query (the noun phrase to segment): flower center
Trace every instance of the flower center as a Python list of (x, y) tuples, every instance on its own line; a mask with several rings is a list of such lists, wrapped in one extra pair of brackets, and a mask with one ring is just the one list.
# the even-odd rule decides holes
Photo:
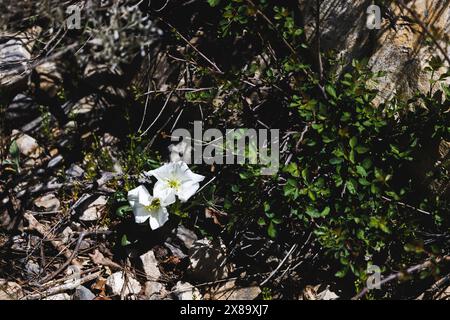
[(159, 198), (154, 198), (156, 199), (153, 199), (151, 203), (149, 203), (151, 204), (145, 207), (145, 208), (150, 211), (153, 211), (158, 210), (161, 206), (161, 202)]
[(175, 189), (179, 189), (179, 188), (181, 185), (181, 183), (177, 180), (168, 180), (168, 186), (171, 188)]

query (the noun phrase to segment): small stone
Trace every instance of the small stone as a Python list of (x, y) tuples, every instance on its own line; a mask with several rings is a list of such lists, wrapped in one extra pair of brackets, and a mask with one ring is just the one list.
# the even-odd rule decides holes
[(46, 211), (57, 211), (60, 207), (60, 202), (56, 197), (54, 194), (49, 194), (41, 197), (40, 197), (34, 201), (34, 203), (37, 207)]
[(50, 296), (49, 296), (43, 299), (44, 300), (71, 300), (70, 296), (66, 293), (60, 293), (62, 294), (58, 294)]
[(57, 156), (51, 159), (48, 163), (47, 168), (52, 169), (50, 168), (54, 168), (64, 160), (63, 156), (61, 155), (57, 155)]
[(317, 300), (335, 300), (339, 298), (340, 297), (333, 292), (328, 289), (326, 289), (318, 294), (317, 295)]
[(34, 138), (17, 130), (13, 130), (12, 134), (15, 139), (16, 142), (19, 150), (22, 155), (27, 156), (32, 156), (30, 155), (38, 156), (39, 154), (39, 146)]
[(172, 290), (179, 301), (180, 300), (200, 300), (203, 298), (202, 297), (198, 289), (191, 285), (190, 283), (186, 282), (178, 281), (176, 285)]
[(164, 287), (161, 283), (153, 281), (147, 281), (145, 284), (145, 290), (144, 288), (145, 293), (145, 297), (150, 300), (160, 300), (161, 298), (161, 294), (164, 289)]
[(140, 256), (140, 258), (142, 265), (143, 269), (148, 280), (151, 280), (155, 281), (159, 279), (161, 275), (161, 273), (158, 267), (158, 262), (153, 251), (151, 249), (150, 251)]
[(93, 300), (96, 296), (90, 290), (83, 286), (79, 286), (78, 289), (77, 287), (73, 296), (73, 300)]
[(88, 96), (88, 97), (83, 98), (73, 106), (72, 110), (72, 114), (76, 115), (80, 115), (89, 113), (94, 109), (95, 105), (95, 100), (92, 96)]
[(72, 120), (73, 121), (69, 121), (64, 125), (64, 129), (68, 130), (70, 130), (68, 131), (73, 130), (77, 128), (77, 122)]
[(236, 285), (235, 281), (229, 281), (212, 292), (211, 298), (215, 300), (253, 300), (257, 298), (261, 293), (261, 289), (257, 286), (244, 287), (240, 287)]
[(173, 245), (168, 242), (165, 242), (164, 244), (171, 252), (174, 256), (180, 259), (183, 259), (187, 257), (187, 255), (183, 253), (183, 251), (177, 247)]
[(176, 233), (177, 238), (182, 241), (186, 248), (189, 249), (192, 247), (194, 242), (198, 240), (196, 234), (192, 231), (181, 225), (180, 224), (177, 228)]
[(34, 277), (40, 274), (41, 272), (41, 267), (35, 262), (29, 259), (25, 266), (25, 270), (27, 271), (29, 278)]
[(62, 237), (61, 242), (65, 243), (65, 244), (69, 243), (70, 239), (71, 239), (73, 234), (74, 234), (73, 230), (69, 227), (66, 227), (62, 232)]
[(84, 172), (84, 170), (79, 166), (75, 164), (72, 164), (69, 169), (66, 170), (66, 174), (69, 176), (76, 178), (79, 178), (83, 176)]
[(96, 200), (91, 203), (79, 218), (80, 220), (86, 222), (90, 222), (95, 221), (101, 218), (102, 214), (102, 210), (104, 209), (106, 205), (108, 200), (107, 197), (103, 196), (99, 196)]
[[(123, 288), (125, 284), (125, 277), (124, 272), (120, 271), (113, 274), (107, 278), (106, 283), (106, 288), (109, 294), (116, 296), (120, 296)], [(139, 294), (142, 288), (138, 281), (133, 278), (129, 275), (127, 275), (127, 284), (124, 290), (124, 296)]]
[(49, 153), (51, 157), (53, 157), (59, 154), (59, 150), (56, 148), (52, 148)]
[(14, 282), (9, 282), (3, 279), (0, 279), (0, 301), (3, 300), (17, 300), (23, 297), (23, 293), (22, 289), (20, 285)]

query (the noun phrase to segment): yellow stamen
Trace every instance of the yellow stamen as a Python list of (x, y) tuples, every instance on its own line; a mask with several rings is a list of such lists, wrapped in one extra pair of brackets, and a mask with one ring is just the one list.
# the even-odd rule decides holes
[(161, 206), (161, 203), (159, 198), (154, 198), (156, 199), (153, 199), (150, 205), (145, 207), (147, 210), (152, 211), (158, 210)]
[(181, 186), (181, 183), (179, 181), (175, 180), (168, 180), (168, 184), (170, 188), (177, 189)]

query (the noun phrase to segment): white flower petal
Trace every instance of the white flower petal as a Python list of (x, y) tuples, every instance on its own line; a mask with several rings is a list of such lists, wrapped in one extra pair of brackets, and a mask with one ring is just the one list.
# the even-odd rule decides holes
[(191, 180), (183, 183), (182, 184), (178, 192), (177, 191), (177, 195), (182, 202), (186, 202), (189, 198), (193, 196), (199, 188), (199, 183)]
[(205, 178), (205, 176), (194, 173), (190, 170), (189, 169), (188, 174), (190, 178), (191, 179), (196, 182), (200, 182), (204, 180)]
[(130, 204), (130, 206), (134, 207), (137, 202), (138, 202), (139, 198), (139, 187), (138, 187), (134, 189), (133, 189), (128, 192), (127, 198)]
[(133, 207), (139, 204), (143, 205), (144, 206), (149, 205), (150, 202), (152, 197), (148, 191), (145, 187), (141, 185), (136, 188), (129, 191), (128, 194), (128, 200), (131, 206)]
[(173, 173), (175, 169), (174, 167), (174, 163), (167, 163), (169, 164), (164, 164), (164, 165), (157, 169), (148, 171), (146, 174), (149, 175), (154, 176), (157, 180), (161, 180), (161, 181), (173, 176)]
[(158, 229), (159, 228), (163, 226), (168, 220), (169, 215), (167, 209), (164, 207), (160, 207), (159, 209), (151, 212), (150, 213), (149, 223), (152, 230)]
[(136, 223), (143, 223), (151, 216), (149, 211), (144, 207), (139, 205), (138, 205), (133, 208), (133, 211)]
[(153, 191), (154, 197), (155, 197), (160, 199), (163, 206), (167, 206), (171, 204), (175, 203), (176, 199), (175, 196), (176, 192), (175, 189), (169, 187), (169, 186), (166, 182), (162, 181), (157, 181), (155, 184)]
[(176, 168), (176, 175), (178, 179), (184, 182), (190, 180), (194, 181), (195, 182), (199, 182), (203, 181), (205, 177), (201, 175), (193, 173), (189, 168), (187, 164), (183, 162), (178, 162)]

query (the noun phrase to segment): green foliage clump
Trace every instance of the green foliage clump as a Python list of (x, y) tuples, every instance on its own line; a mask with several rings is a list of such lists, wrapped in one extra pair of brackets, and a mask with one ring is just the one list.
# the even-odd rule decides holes
[[(295, 234), (310, 230), (331, 262), (336, 276), (354, 279), (356, 284), (365, 283), (367, 267), (372, 264), (381, 265), (383, 270), (398, 270), (428, 258), (448, 254), (448, 242), (429, 236), (446, 234), (449, 229), (449, 198), (429, 185), (434, 181), (448, 181), (450, 168), (447, 161), (423, 167), (424, 158), (443, 141), (450, 139), (449, 87), (443, 81), (448, 73), (436, 80), (434, 76), (443, 63), (434, 57), (427, 69), (431, 75), (430, 93), (417, 95), (408, 100), (397, 97), (378, 105), (374, 100), (379, 93), (372, 84), (382, 75), (370, 72), (364, 62), (355, 61), (338, 77), (330, 71), (320, 75), (313, 71), (311, 60), (297, 54), (309, 48), (302, 41), (303, 30), (297, 26), (291, 9), (265, 1), (236, 1), (209, 1), (211, 6), (221, 9), (222, 19), (218, 24), (218, 33), (225, 39), (254, 36), (262, 41), (260, 56), (266, 55), (265, 65), (253, 64), (235, 76), (225, 75), (230, 82), (260, 71), (260, 81), (279, 97), (276, 113), (287, 114), (286, 129), (291, 137), (283, 154), (285, 163), (278, 175), (271, 177), (261, 176), (255, 167), (223, 168), (222, 177), (228, 183), (219, 191), (224, 194), (223, 207), (231, 216), (230, 229), (255, 225), (270, 239), (295, 239)], [(331, 70), (334, 62), (319, 53), (326, 68)], [(284, 49), (277, 52), (263, 49), (280, 47)], [(271, 41), (275, 33), (278, 41)]]

